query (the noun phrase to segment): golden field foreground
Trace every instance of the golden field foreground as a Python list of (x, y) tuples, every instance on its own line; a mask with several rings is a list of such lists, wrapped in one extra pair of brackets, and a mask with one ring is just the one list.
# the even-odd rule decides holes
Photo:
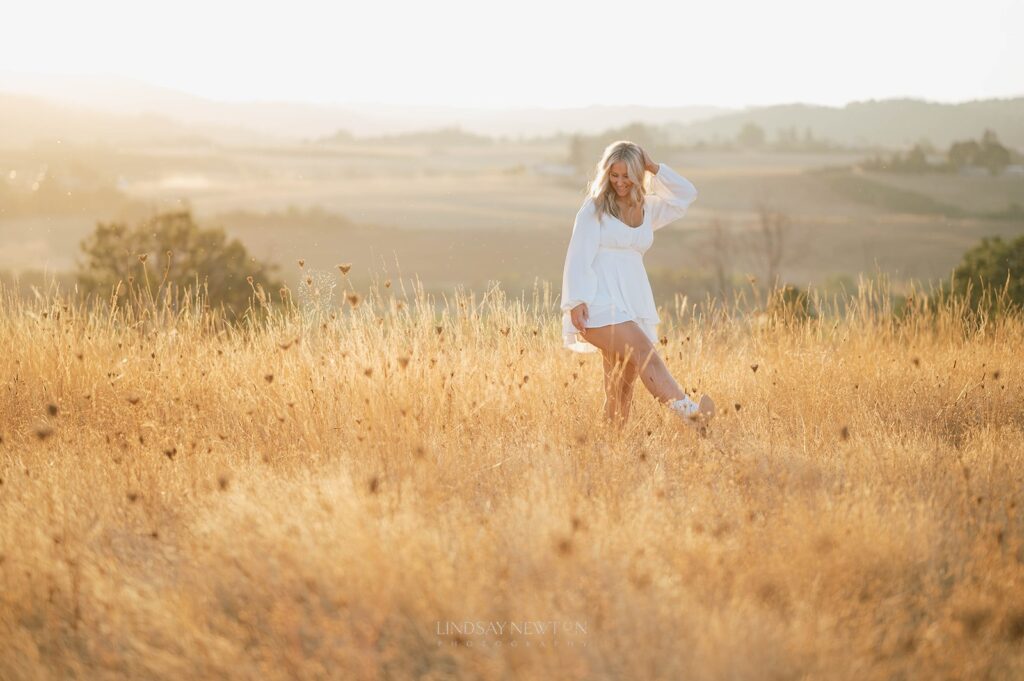
[(420, 293), (378, 288), (327, 315), (274, 301), (249, 328), (227, 327), (198, 305), (90, 307), (52, 292), (22, 304), (10, 290), (0, 292), (0, 415), (0, 678), (677, 679), (1012, 679), (1024, 676), (1024, 317), (1019, 313), (979, 320), (951, 303), (936, 312), (920, 298), (905, 317), (892, 316), (878, 291), (865, 283), (837, 318), (801, 321), (776, 307), (761, 315), (689, 314), (684, 302), (662, 319), (663, 354), (681, 385), (715, 395), (721, 412), (706, 440), (682, 429), (638, 382), (631, 421), (622, 433), (603, 423), (602, 359), (561, 349), (557, 304), (546, 287), (530, 301), (508, 300), (497, 287), (482, 297), (458, 293), (438, 309)]

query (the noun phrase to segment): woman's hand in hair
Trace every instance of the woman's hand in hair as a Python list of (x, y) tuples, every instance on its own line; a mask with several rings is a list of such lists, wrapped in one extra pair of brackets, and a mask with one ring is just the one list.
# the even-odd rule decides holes
[(657, 173), (659, 169), (659, 164), (655, 163), (647, 153), (641, 146), (640, 150), (642, 154), (643, 162), (645, 169), (653, 174)]

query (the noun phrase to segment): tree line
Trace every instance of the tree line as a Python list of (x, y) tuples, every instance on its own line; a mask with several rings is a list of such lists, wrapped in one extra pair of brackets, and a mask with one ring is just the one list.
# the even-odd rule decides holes
[(863, 161), (860, 165), (864, 170), (908, 173), (941, 172), (958, 172), (964, 168), (973, 167), (985, 168), (992, 176), (1000, 174), (1013, 162), (1015, 156), (1014, 152), (1000, 143), (995, 132), (986, 128), (980, 140), (971, 139), (953, 142), (942, 160), (934, 163), (927, 159), (934, 150), (929, 144), (922, 142), (916, 144), (906, 152), (896, 152), (887, 156), (877, 154)]

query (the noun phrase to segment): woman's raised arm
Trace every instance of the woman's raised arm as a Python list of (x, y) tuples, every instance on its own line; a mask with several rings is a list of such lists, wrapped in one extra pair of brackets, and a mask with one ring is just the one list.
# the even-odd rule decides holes
[(691, 203), (696, 200), (698, 193), (696, 187), (687, 179), (678, 173), (665, 163), (658, 163), (659, 171), (653, 174), (650, 185), (652, 192), (646, 198), (651, 214), (651, 226), (655, 230), (683, 217)]

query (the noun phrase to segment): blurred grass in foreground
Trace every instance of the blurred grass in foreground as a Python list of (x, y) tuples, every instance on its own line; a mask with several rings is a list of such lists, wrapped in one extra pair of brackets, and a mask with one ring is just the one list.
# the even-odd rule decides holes
[[(708, 301), (697, 315), (684, 299), (663, 314), (661, 352), (684, 388), (714, 394), (722, 414), (707, 441), (680, 429), (638, 384), (631, 423), (619, 434), (602, 423), (602, 360), (561, 349), (556, 297), (545, 287), (528, 300), (508, 300), (498, 286), (481, 297), (456, 293), (441, 304), (402, 284), (356, 293), (343, 285), (344, 307), (317, 309), (254, 285), (253, 306), (243, 324), (229, 324), (191, 292), (151, 292), (142, 278), (112, 300), (81, 301), (51, 288), (25, 303), (6, 288), (0, 294), (3, 387), (0, 459), (0, 678), (446, 678), (731, 679), (1019, 678), (1024, 671), (1024, 529), (1019, 497), (1024, 477), (1024, 315), (1008, 304), (994, 316), (912, 293), (897, 314), (883, 283), (865, 281), (844, 300), (797, 302), (779, 292), (723, 309)], [(545, 621), (575, 624), (562, 634), (454, 631), (454, 624)]]

